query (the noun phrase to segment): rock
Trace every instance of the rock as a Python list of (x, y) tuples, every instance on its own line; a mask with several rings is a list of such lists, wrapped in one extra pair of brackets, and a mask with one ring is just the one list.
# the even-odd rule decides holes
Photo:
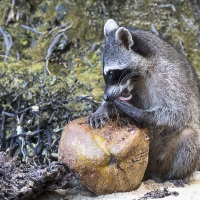
[(58, 153), (59, 151), (59, 160), (65, 163), (71, 170), (76, 172), (81, 183), (97, 195), (118, 192), (124, 192), (133, 190), (138, 188), (144, 175), (148, 160), (149, 142), (149, 138), (145, 130), (142, 130), (136, 127), (125, 120), (123, 123), (119, 124), (111, 122), (101, 129), (94, 129), (89, 126), (86, 121), (86, 118), (80, 118), (69, 123), (64, 129), (61, 138)]

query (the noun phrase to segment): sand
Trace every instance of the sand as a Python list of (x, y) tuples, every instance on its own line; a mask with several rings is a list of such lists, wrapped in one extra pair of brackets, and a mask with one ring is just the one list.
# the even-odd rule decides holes
[[(200, 171), (199, 171), (194, 174), (194, 175), (192, 180), (187, 184), (183, 187), (178, 187), (174, 186), (171, 182), (160, 183), (156, 183), (152, 180), (147, 180), (149, 181), (142, 182), (141, 186), (136, 190), (134, 191), (123, 193), (115, 193), (107, 195), (98, 196), (94, 196), (92, 197), (90, 192), (79, 189), (81, 188), (63, 190), (59, 190), (52, 192), (46, 193), (38, 198), (36, 199), (41, 200), (135, 200), (139, 199), (144, 196), (147, 192), (155, 193), (156, 190), (160, 189), (161, 192), (156, 192), (162, 195), (165, 187), (166, 189), (168, 194), (172, 193), (171, 195), (163, 197), (167, 200), (167, 199), (186, 200), (196, 200), (200, 199)], [(142, 198), (143, 200), (146, 199), (150, 199), (150, 198)], [(152, 198), (151, 199), (155, 199), (156, 198)]]

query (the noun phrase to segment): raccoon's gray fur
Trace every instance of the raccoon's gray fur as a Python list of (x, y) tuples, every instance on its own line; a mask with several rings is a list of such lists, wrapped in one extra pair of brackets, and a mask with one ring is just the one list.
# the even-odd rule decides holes
[(149, 162), (146, 174), (159, 180), (180, 179), (189, 178), (200, 165), (200, 114), (199, 91), (196, 77), (192, 68), (185, 57), (177, 52), (172, 46), (158, 37), (151, 32), (135, 28), (130, 29), (118, 26), (114, 20), (110, 19), (106, 23), (104, 27), (105, 42), (103, 50), (102, 60), (103, 66), (103, 74), (106, 86), (104, 97), (104, 101), (97, 111), (88, 118), (88, 122), (92, 127), (99, 128), (105, 125), (106, 121), (115, 113), (116, 108), (134, 119), (140, 127), (146, 128), (152, 138), (150, 145)]

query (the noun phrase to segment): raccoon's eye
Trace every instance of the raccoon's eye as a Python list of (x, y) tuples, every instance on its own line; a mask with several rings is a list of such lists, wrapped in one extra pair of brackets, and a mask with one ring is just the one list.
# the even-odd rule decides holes
[(114, 72), (113, 74), (113, 71), (109, 70), (111, 71), (108, 71), (107, 75), (108, 73), (108, 76), (113, 76)]

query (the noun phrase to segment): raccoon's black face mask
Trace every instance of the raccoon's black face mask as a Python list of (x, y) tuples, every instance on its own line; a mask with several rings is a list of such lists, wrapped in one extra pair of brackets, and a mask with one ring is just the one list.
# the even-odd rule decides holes
[(131, 72), (131, 69), (124, 69), (122, 70), (109, 70), (106, 75), (104, 73), (104, 80), (106, 85), (104, 97), (104, 100), (109, 101), (111, 101), (117, 98), (118, 98), (121, 100), (131, 100), (130, 93), (133, 88), (134, 84), (134, 82), (140, 77), (136, 75), (134, 77)]
[(110, 86), (118, 84), (122, 84), (126, 82), (126, 81), (129, 77), (129, 74), (131, 74), (131, 70), (129, 69), (121, 69), (123, 70), (118, 69), (116, 70), (110, 70), (105, 74), (103, 74), (104, 78), (104, 79), (106, 86)]

